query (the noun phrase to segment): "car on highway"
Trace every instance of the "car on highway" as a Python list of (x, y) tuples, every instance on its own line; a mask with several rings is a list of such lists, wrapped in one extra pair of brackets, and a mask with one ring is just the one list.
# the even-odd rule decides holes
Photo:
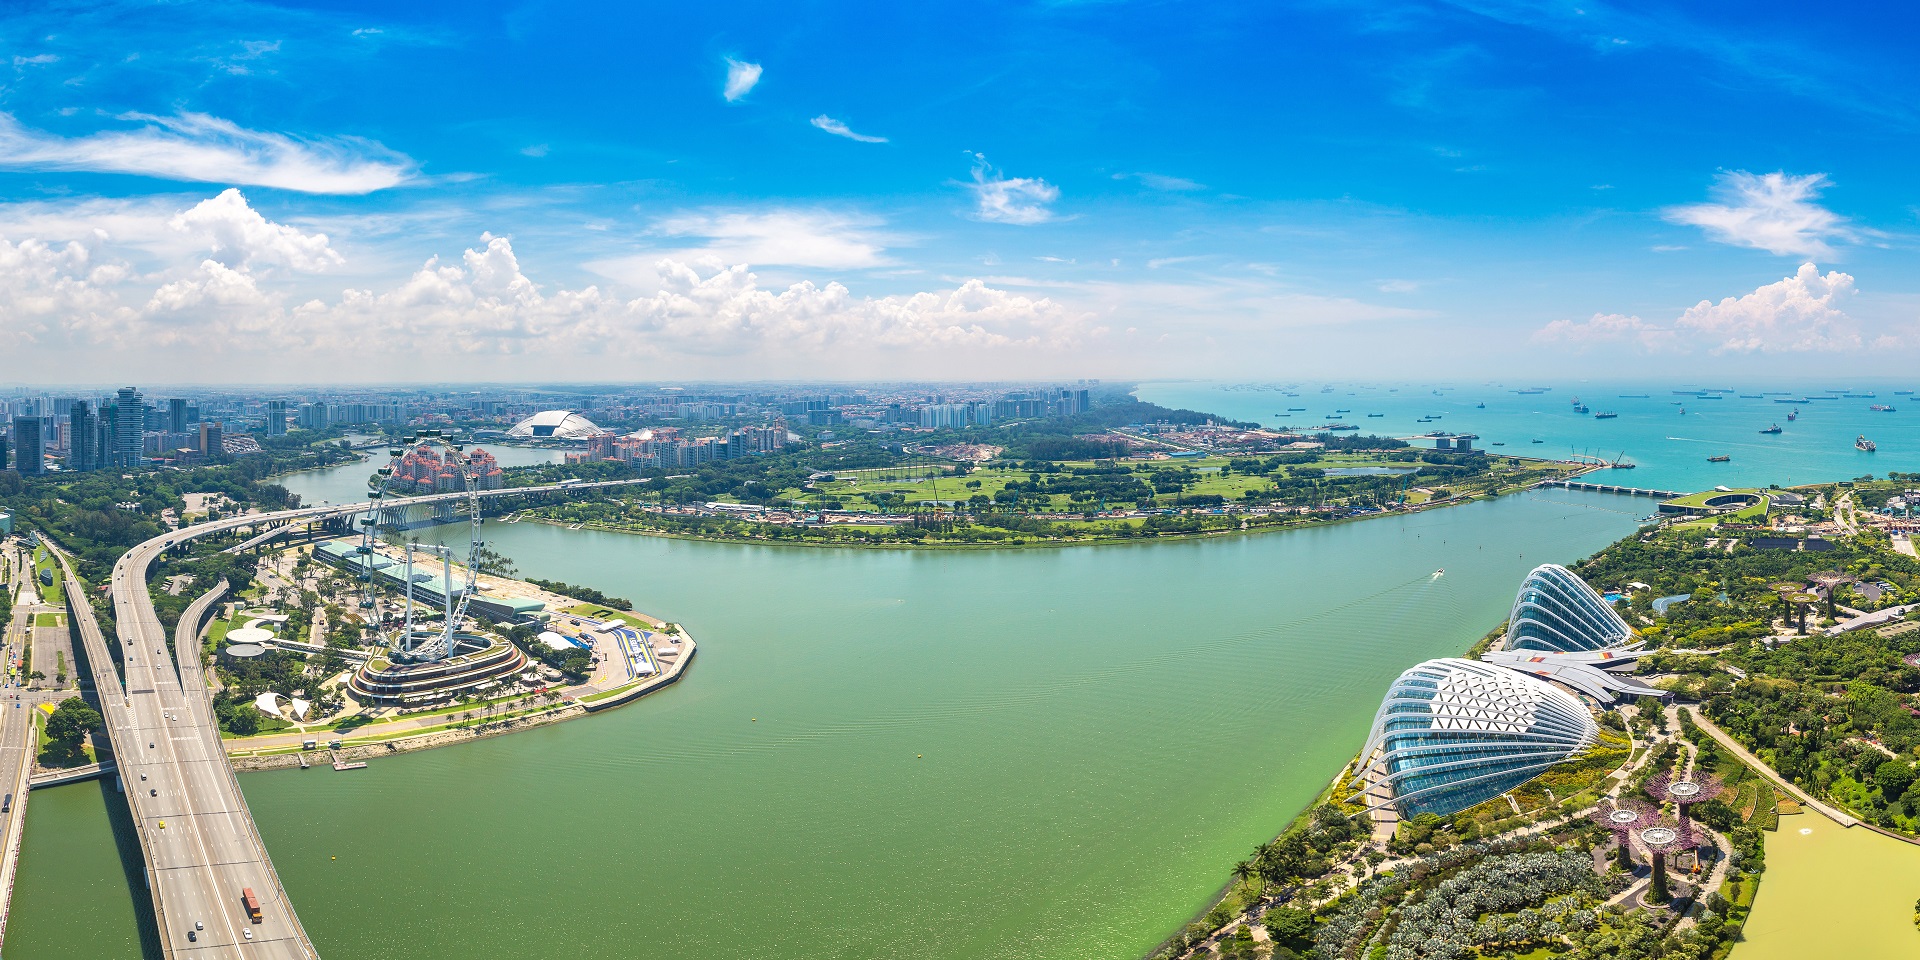
[(189, 930), (187, 934), (188, 940), (191, 942), (197, 942), (197, 932)]
[(157, 788), (150, 788), (150, 797), (157, 797)]

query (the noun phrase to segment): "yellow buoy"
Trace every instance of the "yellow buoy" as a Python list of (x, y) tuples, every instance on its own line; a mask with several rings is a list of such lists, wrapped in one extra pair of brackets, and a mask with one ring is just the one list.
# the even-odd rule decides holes
[(919, 754), (916, 754), (916, 758), (923, 758), (923, 755)]

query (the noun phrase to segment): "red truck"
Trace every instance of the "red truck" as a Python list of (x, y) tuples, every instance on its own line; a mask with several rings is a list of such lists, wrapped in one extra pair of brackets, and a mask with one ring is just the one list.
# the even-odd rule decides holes
[(245, 910), (250, 920), (254, 923), (261, 923), (263, 919), (260, 903), (252, 888), (248, 887), (242, 889), (242, 899)]

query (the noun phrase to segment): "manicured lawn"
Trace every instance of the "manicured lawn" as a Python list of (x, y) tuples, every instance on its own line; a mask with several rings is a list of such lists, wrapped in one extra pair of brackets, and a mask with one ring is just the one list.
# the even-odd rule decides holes
[(581, 616), (604, 621), (611, 619), (619, 620), (635, 627), (651, 631), (657, 629), (656, 625), (634, 614), (594, 604), (584, 604), (565, 609), (565, 613)]
[(41, 585), (36, 578), (35, 584), (43, 602), (56, 605), (64, 602), (64, 574), (58, 563), (42, 548), (35, 562), (34, 568), (36, 577), (40, 571), (51, 571), (53, 579), (52, 585)]
[(56, 628), (63, 625), (63, 617), (60, 613), (48, 612), (36, 613), (34, 625), (38, 627), (45, 627)]

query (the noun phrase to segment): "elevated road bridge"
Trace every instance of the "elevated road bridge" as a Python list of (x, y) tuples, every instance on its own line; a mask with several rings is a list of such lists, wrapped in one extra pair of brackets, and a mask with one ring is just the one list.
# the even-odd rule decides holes
[[(240, 516), (204, 523), (155, 538), (126, 551), (113, 568), (110, 586), (120, 644), (112, 649), (67, 555), (58, 553), (65, 574), (68, 609), (83, 644), (142, 850), (163, 957), (190, 960), (205, 958), (313, 958), (318, 956), (280, 883), (222, 747), (199, 659), (198, 627), (225, 584), (199, 598), (183, 615), (174, 650), (152, 603), (148, 582), (151, 566), (162, 553), (196, 538), (257, 525), (303, 522), (364, 513), (367, 503), (357, 503)], [(483, 491), (482, 498), (595, 491), (644, 481), (619, 480)], [(397, 504), (434, 506), (468, 497), (465, 491), (393, 501)], [(188, 659), (189, 670), (176, 666), (175, 654)], [(113, 668), (118, 658), (125, 681)], [(250, 889), (256, 907), (245, 900)]]

